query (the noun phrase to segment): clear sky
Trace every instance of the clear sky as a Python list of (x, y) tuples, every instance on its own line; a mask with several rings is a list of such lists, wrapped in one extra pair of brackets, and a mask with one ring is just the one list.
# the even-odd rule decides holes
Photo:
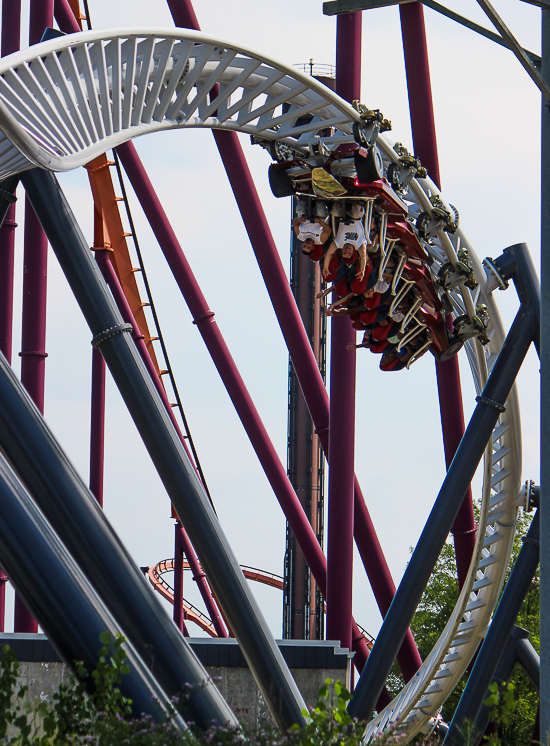
[[(443, 194), (460, 212), (461, 224), (480, 258), (498, 255), (509, 244), (527, 241), (538, 268), (540, 232), (540, 94), (510, 52), (425, 8)], [(135, 144), (279, 454), (286, 465), (287, 352), (210, 131), (190, 130), (149, 135)], [(216, 508), (240, 562), (282, 575), (285, 537), (285, 520), (156, 243), (136, 203), (133, 212), (151, 285), (185, 408)], [(365, 351), (358, 351), (356, 470), (395, 581), (399, 580), (443, 479), (444, 465), (433, 359), (427, 354), (409, 371), (385, 375), (378, 370), (378, 358)], [(108, 385), (105, 511), (139, 565), (148, 565), (173, 556), (173, 530), (169, 502), (112, 381)], [(48, 283), (48, 316), (45, 417), (86, 481), (88, 472), (91, 336), (51, 253)], [(322, 16), (322, 0), (263, 2), (248, 0), (196, 0), (195, 11), (204, 32), (257, 50), (287, 64), (335, 62), (335, 19)], [(392, 120), (392, 136), (412, 148), (398, 9), (393, 7), (363, 13), (362, 101)], [(94, 29), (174, 26), (164, 0), (88, 0)], [(243, 136), (242, 143), (285, 267), (289, 266), (290, 200), (272, 198), (267, 181), (268, 155)], [(538, 361), (531, 351), (519, 378), (523, 427), (524, 479), (538, 479)], [(540, 10), (519, 0), (501, 0), (494, 5), (526, 48), (540, 53)], [(93, 241), (92, 200), (84, 169), (59, 177), (91, 246)], [(357, 621), (374, 634), (381, 621), (359, 558), (355, 557), (354, 610)], [(281, 637), (282, 596), (277, 590), (253, 586), (275, 636)], [(14, 366), (19, 369), (22, 230), (18, 240)], [(448, 0), (447, 6), (486, 26), (491, 25), (474, 0)], [(460, 355), (466, 416), (472, 411), (475, 397), (465, 353)], [(497, 296), (506, 328), (518, 306), (513, 288)], [(185, 577), (185, 596), (200, 604), (190, 576)], [(23, 224), (23, 200), (19, 200), (18, 223)]]

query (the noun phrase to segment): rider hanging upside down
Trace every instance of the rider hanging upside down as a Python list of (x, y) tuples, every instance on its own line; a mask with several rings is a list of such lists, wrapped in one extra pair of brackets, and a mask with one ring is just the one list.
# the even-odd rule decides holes
[(332, 258), (339, 250), (342, 263), (350, 265), (356, 260), (355, 251), (359, 258), (358, 267), (354, 278), (362, 282), (364, 277), (367, 263), (367, 240), (361, 218), (365, 210), (361, 203), (354, 203), (350, 211), (352, 220), (341, 221), (336, 235), (324, 258), (322, 275), (324, 279), (328, 279), (330, 272), (329, 266)]
[(304, 215), (299, 216), (293, 220), (293, 228), (298, 240), (302, 241), (302, 252), (306, 255), (313, 261), (317, 261), (321, 259), (324, 253), (324, 244), (328, 239), (332, 231), (330, 226), (321, 217), (317, 216), (311, 221)]

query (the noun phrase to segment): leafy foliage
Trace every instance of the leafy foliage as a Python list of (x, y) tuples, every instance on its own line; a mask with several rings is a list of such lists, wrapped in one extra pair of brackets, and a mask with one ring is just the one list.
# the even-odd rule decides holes
[[(0, 664), (0, 743), (6, 746), (53, 746), (85, 744), (112, 746), (131, 743), (137, 746), (169, 746), (182, 743), (181, 739), (176, 741), (176, 732), (172, 727), (169, 716), (158, 722), (150, 716), (143, 716), (137, 720), (131, 718), (131, 702), (122, 695), (120, 687), (122, 676), (129, 673), (122, 636), (113, 641), (108, 631), (99, 636), (102, 644), (96, 668), (90, 674), (82, 663), (76, 662), (75, 669), (78, 679), (72, 679), (69, 684), (61, 684), (50, 702), (30, 703), (24, 700), (28, 688), (24, 685), (15, 692), (19, 667), (14, 652), (9, 646), (5, 646)], [(142, 736), (153, 732), (154, 736), (144, 740)]]
[[(122, 695), (120, 687), (122, 676), (129, 672), (122, 646), (125, 638), (119, 637), (113, 641), (107, 632), (101, 636), (102, 647), (96, 669), (89, 674), (81, 663), (75, 665), (79, 679), (60, 686), (51, 703), (43, 702), (32, 705), (24, 701), (27, 690), (23, 685), (15, 692), (19, 665), (11, 648), (5, 646), (0, 664), (0, 744), (6, 746), (162, 746), (361, 746), (365, 724), (350, 717), (346, 706), (353, 695), (339, 682), (327, 678), (319, 691), (319, 698), (314, 708), (303, 711), (305, 727), (294, 726), (285, 734), (281, 734), (270, 721), (264, 720), (253, 733), (229, 727), (212, 726), (205, 732), (192, 728), (183, 734), (174, 728), (172, 723), (173, 713), (135, 718), (131, 717), (131, 702)], [(488, 743), (492, 746), (517, 742), (500, 739), (500, 730), (512, 727), (518, 705), (513, 684), (500, 687), (493, 685), (488, 702), (499, 725), (499, 734), (492, 735)], [(402, 736), (391, 731), (371, 741), (370, 746), (395, 746), (402, 742)], [(414, 746), (428, 746), (432, 741), (416, 741)], [(179, 703), (194, 689), (188, 686)]]
[(352, 719), (347, 712), (347, 705), (352, 696), (339, 680), (326, 679), (319, 691), (319, 699), (315, 707), (310, 711), (306, 710), (302, 713), (307, 721), (304, 730), (295, 724), (291, 729), (298, 738), (299, 746), (317, 746), (321, 743), (327, 746), (360, 746), (362, 735), (364, 728), (356, 719)]

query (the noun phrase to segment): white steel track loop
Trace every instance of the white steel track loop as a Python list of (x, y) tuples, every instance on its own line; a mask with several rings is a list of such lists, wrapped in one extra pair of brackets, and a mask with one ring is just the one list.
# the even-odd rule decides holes
[(0, 179), (36, 165), (56, 171), (66, 171), (80, 166), (105, 151), (134, 137), (159, 130), (188, 127), (206, 127), (233, 130), (285, 143), (299, 152), (309, 153), (308, 145), (321, 128), (333, 128), (336, 136), (350, 136), (352, 122), (361, 120), (359, 114), (346, 102), (307, 75), (241, 47), (194, 31), (137, 29), (121, 31), (89, 31), (57, 38), (3, 58), (0, 67)]
[[(85, 32), (51, 40), (0, 60), (0, 179), (37, 165), (55, 171), (72, 170), (120, 143), (149, 132), (182, 127), (210, 127), (242, 132), (283, 143), (307, 158), (318, 152), (321, 140), (326, 151), (352, 139), (352, 124), (362, 119), (356, 110), (315, 79), (252, 51), (192, 31), (131, 29), (113, 32)], [(483, 495), (476, 546), (468, 577), (455, 609), (438, 642), (416, 675), (390, 705), (367, 726), (365, 742), (392, 725), (404, 732), (404, 744), (429, 725), (457, 683), (484, 636), (503, 583), (513, 540), (521, 476), (521, 437), (517, 395), (514, 388), (498, 423), (485, 456)], [(487, 293), (485, 271), (460, 227), (453, 235), (441, 232), (425, 247), (433, 259), (433, 277), (445, 262), (457, 266), (459, 250), (467, 248), (479, 286), (473, 292), (462, 283), (449, 292), (456, 316), (465, 315), (473, 320), (479, 302), (488, 306), (488, 343), (483, 349), (476, 339), (465, 342), (477, 393), (481, 391), (506, 336), (493, 297)], [(428, 177), (412, 181), (404, 197), (411, 222), (423, 211), (433, 216), (431, 198), (440, 193)], [(379, 134), (377, 142), (387, 166), (400, 161), (389, 138)], [(330, 130), (330, 137), (319, 137), (320, 130)]]

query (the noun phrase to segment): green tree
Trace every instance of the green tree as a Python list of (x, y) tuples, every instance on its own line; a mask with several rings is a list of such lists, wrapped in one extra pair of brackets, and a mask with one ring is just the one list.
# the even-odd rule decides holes
[[(427, 657), (443, 630), (453, 610), (459, 595), (454, 549), (450, 541), (445, 544), (411, 623), (411, 629), (423, 660)], [(516, 665), (510, 679), (516, 700), (516, 714), (506, 722), (499, 723), (499, 733), (503, 744), (513, 744), (519, 746), (530, 746), (538, 704), (538, 695), (520, 666)], [(523, 603), (516, 623), (530, 632), (530, 640), (538, 653), (540, 632), (539, 617), (539, 581), (537, 576), (533, 582)], [(527, 533), (532, 516), (521, 512), (515, 536), (513, 549), (508, 571), (507, 580), (522, 545), (522, 538)], [(443, 707), (442, 716), (447, 722), (451, 720), (467, 680), (467, 673), (459, 683)], [(397, 671), (393, 671), (392, 690), (398, 689), (399, 679)]]

